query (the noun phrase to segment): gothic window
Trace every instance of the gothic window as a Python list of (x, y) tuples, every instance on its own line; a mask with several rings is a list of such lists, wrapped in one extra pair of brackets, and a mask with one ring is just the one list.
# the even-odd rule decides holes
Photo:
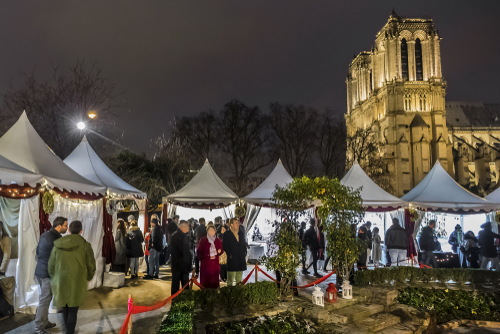
[(411, 109), (411, 95), (409, 94), (405, 94), (404, 99), (404, 107), (405, 111), (410, 111)]
[(370, 90), (373, 91), (373, 86), (372, 75), (372, 71), (370, 71), (370, 79), (369, 77), (370, 81)]
[(408, 71), (408, 52), (407, 43), (406, 39), (403, 38), (401, 41), (401, 60), (402, 78), (405, 80), (409, 80)]
[(423, 75), (422, 56), (422, 48), (421, 44), (420, 39), (417, 38), (415, 42), (415, 60), (416, 76), (416, 80), (418, 81), (422, 81), (423, 79)]

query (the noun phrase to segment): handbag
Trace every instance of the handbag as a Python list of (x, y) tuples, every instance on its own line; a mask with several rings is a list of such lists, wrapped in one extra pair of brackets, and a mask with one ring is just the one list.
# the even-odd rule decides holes
[(223, 254), (219, 255), (219, 264), (222, 265), (226, 265), (227, 263), (227, 254), (224, 252)]

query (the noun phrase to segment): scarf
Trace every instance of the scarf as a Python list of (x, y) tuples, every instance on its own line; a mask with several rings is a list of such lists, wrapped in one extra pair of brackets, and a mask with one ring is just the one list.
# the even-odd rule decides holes
[(210, 256), (211, 258), (216, 256), (217, 255), (217, 251), (214, 243), (215, 239), (215, 235), (213, 236), (207, 235), (207, 238), (210, 244)]

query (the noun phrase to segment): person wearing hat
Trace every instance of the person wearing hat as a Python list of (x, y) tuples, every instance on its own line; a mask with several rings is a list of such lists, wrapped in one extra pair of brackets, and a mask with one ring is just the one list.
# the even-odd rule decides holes
[(500, 266), (499, 261), (497, 250), (495, 244), (495, 238), (500, 240), (500, 235), (493, 232), (492, 230), (492, 226), (490, 222), (487, 222), (481, 225), (482, 230), (480, 231), (478, 237), (478, 241), (481, 247), (480, 249), (481, 255), (481, 264), (480, 268), (484, 270), (487, 269), (488, 263), (491, 262), (491, 266), (497, 270), (500, 270)]
[(452, 248), (453, 253), (457, 254), (459, 255), (460, 267), (463, 267), (463, 254), (460, 250), (460, 246), (461, 247), (464, 240), (462, 229), (460, 224), (455, 225), (455, 230), (451, 233), (448, 241)]

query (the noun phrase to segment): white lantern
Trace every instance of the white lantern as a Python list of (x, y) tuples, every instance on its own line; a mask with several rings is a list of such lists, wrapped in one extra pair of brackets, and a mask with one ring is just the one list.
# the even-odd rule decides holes
[(312, 298), (313, 304), (324, 307), (324, 293), (322, 292), (320, 287), (316, 286), (315, 287), (315, 291), (313, 291), (312, 296)]
[(352, 287), (350, 284), (348, 279), (344, 279), (342, 286), (342, 298), (347, 299), (351, 299), (353, 298), (352, 293)]

